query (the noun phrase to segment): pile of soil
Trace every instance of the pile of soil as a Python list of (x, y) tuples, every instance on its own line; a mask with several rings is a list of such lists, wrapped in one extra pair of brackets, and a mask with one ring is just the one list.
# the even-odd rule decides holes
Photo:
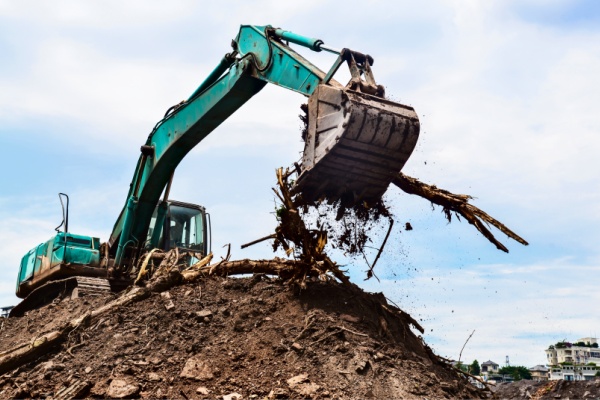
[[(411, 318), (386, 302), (382, 294), (367, 294), (355, 286), (321, 281), (308, 281), (306, 290), (298, 290), (264, 274), (245, 278), (206, 277), (194, 283), (183, 284), (121, 308), (116, 312), (94, 321), (71, 332), (66, 340), (40, 358), (0, 376), (0, 398), (210, 398), (215, 399), (292, 398), (485, 398), (486, 394), (470, 384), (437, 356), (411, 329)], [(27, 313), (24, 317), (4, 319), (0, 328), (0, 350), (4, 351), (20, 343), (27, 343), (72, 319), (114, 300), (119, 294), (107, 294), (103, 296), (61, 301)]]
[(554, 400), (559, 399), (563, 400), (574, 399), (596, 399), (600, 398), (600, 380), (588, 381), (567, 381), (561, 380), (553, 381), (539, 382), (528, 380), (523, 380), (515, 382), (502, 383), (492, 388), (495, 398), (504, 399), (520, 399), (543, 400)]

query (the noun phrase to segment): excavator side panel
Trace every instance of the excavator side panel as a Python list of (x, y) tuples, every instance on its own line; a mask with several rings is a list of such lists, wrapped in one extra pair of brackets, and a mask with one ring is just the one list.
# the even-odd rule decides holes
[(394, 177), (402, 168), (414, 149), (419, 135), (419, 120), (412, 107), (347, 89), (341, 89), (321, 84), (309, 99), (308, 106), (308, 129), (300, 175), (295, 187), (295, 191), (300, 191), (306, 200), (313, 201), (325, 198), (332, 200), (343, 199), (347, 203), (354, 204), (359, 201), (374, 202), (381, 198)]

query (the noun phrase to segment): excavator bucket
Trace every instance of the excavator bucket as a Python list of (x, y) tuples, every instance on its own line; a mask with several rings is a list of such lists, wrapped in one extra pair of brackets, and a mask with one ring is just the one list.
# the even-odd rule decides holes
[(325, 199), (332, 201), (340, 199), (347, 205), (352, 205), (363, 201), (370, 205), (380, 199), (393, 179), (403, 167), (413, 151), (417, 141), (419, 132), (419, 120), (413, 108), (378, 97), (345, 88), (339, 88), (327, 85), (319, 85), (308, 101), (308, 122), (304, 153), (299, 176), (294, 188), (294, 192), (300, 192), (305, 200), (310, 201)]

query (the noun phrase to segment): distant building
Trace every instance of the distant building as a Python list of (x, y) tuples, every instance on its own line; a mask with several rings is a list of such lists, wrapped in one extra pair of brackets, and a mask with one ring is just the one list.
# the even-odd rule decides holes
[(596, 366), (576, 365), (559, 365), (555, 366), (551, 366), (549, 374), (549, 380), (564, 380), (571, 381), (594, 380), (596, 373)]
[(481, 369), (481, 375), (486, 375), (497, 374), (499, 370), (499, 364), (496, 363), (490, 360), (484, 362), (480, 365)]
[(598, 347), (598, 343), (596, 338), (583, 338), (574, 343), (564, 342), (560, 342), (555, 345), (552, 345), (545, 351), (547, 355), (547, 365), (558, 365), (563, 363), (582, 364), (594, 363), (600, 365), (600, 350)]
[(542, 365), (537, 365), (529, 369), (532, 377), (531, 379), (535, 381), (545, 381), (549, 380), (549, 373), (548, 375), (549, 370), (548, 368)]
[(557, 380), (561, 379), (568, 380), (593, 380), (597, 371), (597, 365), (600, 365), (600, 351), (597, 338), (588, 337), (580, 339), (573, 343), (565, 342), (559, 342), (551, 346), (545, 351), (547, 356), (547, 363), (550, 368), (548, 375), (548, 380)]

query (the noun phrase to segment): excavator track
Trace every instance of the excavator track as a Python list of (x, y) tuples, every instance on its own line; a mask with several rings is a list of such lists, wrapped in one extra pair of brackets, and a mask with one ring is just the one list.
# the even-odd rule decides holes
[(9, 317), (18, 317), (23, 316), (25, 312), (38, 308), (51, 303), (56, 299), (69, 297), (72, 299), (85, 296), (95, 296), (116, 291), (120, 289), (119, 285), (111, 285), (109, 279), (93, 277), (76, 276), (49, 282), (39, 287), (32, 292), (21, 302), (10, 311)]

